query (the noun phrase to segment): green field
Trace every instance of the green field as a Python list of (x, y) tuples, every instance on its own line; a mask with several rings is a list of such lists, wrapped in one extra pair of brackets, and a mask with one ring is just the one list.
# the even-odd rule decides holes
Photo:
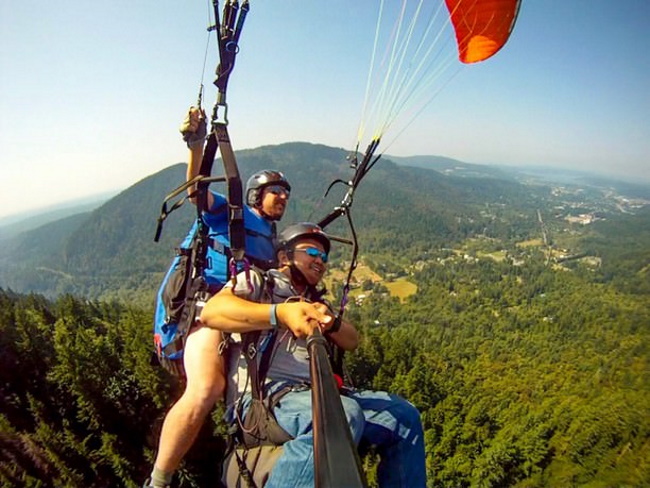
[(417, 285), (410, 282), (405, 278), (400, 278), (392, 282), (385, 282), (384, 284), (389, 291), (390, 295), (397, 297), (403, 302), (407, 297), (417, 292)]

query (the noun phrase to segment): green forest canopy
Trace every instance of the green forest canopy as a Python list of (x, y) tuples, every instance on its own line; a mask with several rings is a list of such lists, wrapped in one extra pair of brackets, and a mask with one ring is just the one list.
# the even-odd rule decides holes
[[(647, 295), (626, 294), (605, 283), (596, 283), (589, 273), (554, 271), (540, 258), (518, 267), (492, 260), (448, 262), (428, 265), (413, 277), (419, 291), (405, 302), (375, 293), (360, 307), (351, 305), (348, 317), (359, 325), (363, 338), (360, 349), (348, 357), (348, 366), (359, 386), (390, 390), (405, 396), (420, 409), (425, 427), (429, 486), (593, 486), (642, 486), (650, 477), (650, 368), (648, 362), (650, 312)], [(6, 291), (0, 293), (0, 371), (2, 387), (0, 481), (3, 486), (139, 486), (148, 473), (157, 438), (156, 428), (174, 396), (174, 386), (159, 366), (151, 364), (150, 310), (107, 302), (93, 302), (65, 295), (52, 302), (36, 295), (18, 296)], [(189, 456), (179, 480), (181, 486), (204, 486), (213, 475), (200, 458)], [(224, 445), (205, 435), (194, 450), (210, 456), (206, 464), (214, 466)]]

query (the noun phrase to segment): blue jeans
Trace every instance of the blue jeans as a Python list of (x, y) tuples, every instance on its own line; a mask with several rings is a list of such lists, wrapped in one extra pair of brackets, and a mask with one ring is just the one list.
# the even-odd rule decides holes
[[(354, 441), (357, 445), (361, 442), (376, 447), (381, 459), (378, 469), (378, 484), (383, 487), (410, 487), (417, 488), (426, 487), (424, 440), (419, 413), (414, 406), (399, 396), (377, 391), (354, 391), (340, 397)], [(274, 412), (278, 422), (294, 439), (284, 444), (284, 452), (274, 467), (265, 487), (270, 488), (300, 487), (311, 488), (314, 484), (312, 411), (310, 390), (290, 392), (283, 397)]]

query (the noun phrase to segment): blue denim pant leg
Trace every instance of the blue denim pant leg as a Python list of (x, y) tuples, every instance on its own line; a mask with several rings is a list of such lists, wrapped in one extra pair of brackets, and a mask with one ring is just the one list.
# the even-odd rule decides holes
[(378, 469), (378, 482), (381, 487), (401, 487), (418, 488), (426, 486), (426, 474), (424, 440), (423, 430), (418, 410), (410, 403), (401, 397), (378, 391), (360, 390), (351, 392), (348, 396), (356, 401), (363, 410), (366, 422), (362, 438), (363, 442), (376, 447), (381, 459)]
[[(275, 408), (274, 413), (279, 425), (295, 438), (283, 444), (283, 453), (276, 463), (265, 486), (269, 488), (303, 487), (308, 488), (314, 487), (314, 474), (312, 412), (311, 390), (287, 393)], [(342, 397), (343, 406), (354, 441), (358, 443), (363, 433), (364, 427), (364, 415), (358, 403), (350, 398)]]

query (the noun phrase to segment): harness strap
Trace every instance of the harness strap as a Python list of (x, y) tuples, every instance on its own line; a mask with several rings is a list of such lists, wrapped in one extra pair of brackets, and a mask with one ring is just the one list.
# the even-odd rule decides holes
[[(238, 42), (246, 15), (249, 9), (248, 0), (244, 1), (240, 8), (237, 2), (226, 1), (224, 5), (222, 22), (219, 21), (219, 9), (217, 0), (213, 0), (213, 5), (216, 24), (218, 31), (218, 40), (220, 61), (216, 72), (217, 76), (214, 83), (218, 90), (218, 96), (213, 111), (211, 121), (212, 130), (208, 136), (205, 146), (200, 168), (200, 174), (210, 176), (217, 149), (221, 152), (227, 190), (229, 232), (232, 258), (239, 263), (245, 259), (245, 241), (243, 211), (243, 196), (241, 180), (235, 156), (231, 146), (227, 128), (227, 117), (226, 90), (229, 77), (234, 67), (235, 57), (238, 51)], [(207, 194), (202, 194), (197, 206), (203, 211), (207, 210)], [(224, 120), (219, 122), (217, 113), (220, 106), (224, 108)]]
[(244, 353), (247, 366), (248, 374), (251, 380), (252, 396), (255, 399), (261, 400), (261, 391), (259, 383), (260, 382), (259, 373), (257, 365), (257, 352), (258, 354), (257, 343), (260, 335), (260, 331), (256, 331), (243, 334), (243, 353)]
[(245, 233), (243, 211), (243, 194), (241, 181), (234, 153), (231, 146), (226, 125), (222, 123), (217, 123), (215, 127), (217, 137), (221, 152), (223, 165), (225, 170), (228, 193), (228, 200), (229, 214), (228, 216), (232, 257), (237, 261), (241, 261), (244, 259), (245, 247)]
[[(195, 186), (200, 178), (201, 180), (201, 175), (197, 175), (196, 177), (184, 183), (179, 186), (166, 196), (163, 202), (160, 216), (158, 217), (156, 233), (154, 238), (154, 242), (158, 242), (162, 231), (163, 224), (169, 214), (183, 205), (188, 198), (195, 195), (195, 191), (192, 195), (187, 195), (186, 190), (190, 187)], [(179, 194), (183, 194), (183, 197), (171, 205), (172, 206), (168, 210), (167, 203), (178, 196)]]

